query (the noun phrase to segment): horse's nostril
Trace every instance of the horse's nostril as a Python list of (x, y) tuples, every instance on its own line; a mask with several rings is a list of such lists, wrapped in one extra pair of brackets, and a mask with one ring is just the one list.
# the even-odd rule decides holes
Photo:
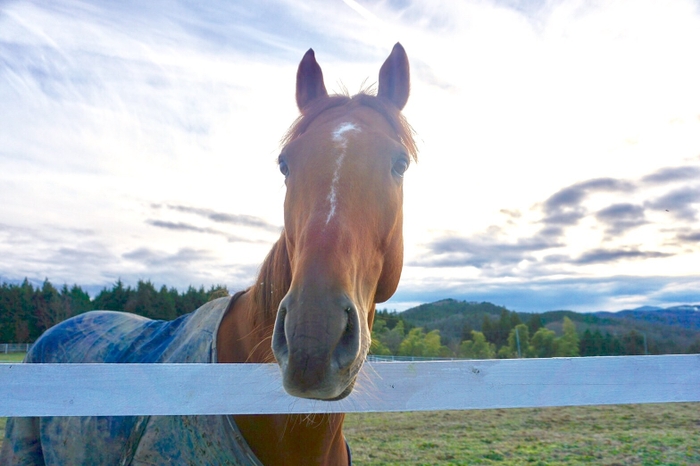
[(288, 349), (287, 340), (285, 332), (285, 322), (287, 311), (285, 307), (280, 307), (277, 314), (272, 338), (272, 347), (273, 353), (279, 364), (285, 365), (288, 357)]
[(351, 313), (353, 312), (352, 308), (348, 307), (345, 310), (346, 316), (346, 320), (345, 333), (351, 332), (353, 327), (353, 320), (351, 317)]
[(334, 352), (334, 359), (340, 369), (344, 369), (349, 367), (354, 364), (360, 350), (360, 342), (359, 319), (358, 313), (354, 307), (348, 306), (345, 309), (346, 324), (343, 333)]

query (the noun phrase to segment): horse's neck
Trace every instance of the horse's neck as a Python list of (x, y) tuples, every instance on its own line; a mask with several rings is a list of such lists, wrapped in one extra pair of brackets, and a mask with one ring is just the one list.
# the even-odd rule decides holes
[(291, 282), (291, 274), (284, 233), (274, 245), (262, 265), (255, 283), (232, 303), (220, 325), (217, 336), (218, 362), (239, 362), (266, 363), (275, 361), (271, 348), (271, 340), (277, 308), (280, 302), (289, 289)]
[(234, 420), (251, 448), (262, 463), (266, 465), (344, 465), (348, 463), (348, 458), (345, 441), (342, 432), (343, 414), (323, 415), (268, 415), (234, 416)]
[[(264, 363), (275, 362), (271, 349), (271, 339), (276, 309), (287, 290), (291, 281), (283, 236), (273, 248), (263, 264), (256, 284), (236, 300), (223, 318), (217, 336), (217, 351), (218, 363)], [(268, 465), (302, 465), (315, 464), (342, 465), (347, 463), (347, 452), (342, 432), (343, 414), (324, 414), (320, 415), (268, 415), (234, 416), (235, 421), (247, 442), (262, 463)]]

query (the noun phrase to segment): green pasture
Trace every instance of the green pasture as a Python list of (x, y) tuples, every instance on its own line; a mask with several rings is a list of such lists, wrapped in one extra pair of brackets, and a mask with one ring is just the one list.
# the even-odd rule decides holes
[[(0, 353), (0, 363), (20, 362), (24, 359), (25, 353)], [(6, 422), (6, 418), (0, 418), (0, 439), (4, 438), (4, 433)], [(0, 442), (1, 445), (1, 439)]]
[(16, 362), (20, 362), (24, 359), (25, 353), (0, 353), (0, 363)]
[(689, 465), (700, 465), (700, 403), (668, 404), (496, 410), (351, 414), (346, 417), (345, 435), (353, 450), (354, 460), (357, 465), (451, 464), (456, 465)]
[[(603, 465), (700, 465), (700, 403), (670, 404), (469, 411), (349, 414), (345, 423), (345, 435), (352, 448), (354, 463), (360, 465)], [(4, 436), (5, 419), (0, 417), (0, 435)]]

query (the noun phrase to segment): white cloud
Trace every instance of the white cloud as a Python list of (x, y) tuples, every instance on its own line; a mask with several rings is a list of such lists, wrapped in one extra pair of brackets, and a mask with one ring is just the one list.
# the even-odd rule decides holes
[[(421, 161), (406, 173), (406, 263), (424, 260), (425, 247), (450, 232), (476, 246), (524, 245), (538, 233), (542, 203), (556, 192), (586, 180), (609, 178), (641, 182), (642, 177), (674, 167), (696, 166), (700, 149), (700, 69), (693, 58), (700, 39), (700, 14), (694, 1), (589, 3), (577, 1), (531, 2), (356, 1), (335, 2), (284, 0), (270, 3), (214, 2), (195, 6), (149, 3), (135, 5), (69, 1), (58, 4), (15, 2), (0, 7), (0, 98), (4, 109), (0, 114), (0, 217), (7, 229), (0, 231), (0, 251), (4, 254), (0, 276), (86, 283), (111, 282), (136, 271), (186, 283), (188, 277), (127, 260), (132, 251), (150, 250), (157, 257), (183, 257), (180, 251), (206, 251), (211, 255), (189, 256), (192, 280), (245, 285), (244, 272), (252, 272), (274, 239), (272, 234), (187, 219), (173, 213), (154, 216), (152, 204), (175, 205), (258, 218), (271, 225), (281, 225), (284, 185), (274, 165), (280, 137), (294, 118), (294, 67), (305, 50), (313, 46), (330, 89), (338, 89), (341, 82), (353, 91), (376, 80), (378, 69), (394, 42), (402, 41), (412, 62), (413, 90), (405, 113), (418, 132)], [(682, 217), (646, 207), (643, 225), (638, 216), (616, 224), (610, 210), (597, 220), (595, 214), (615, 205), (641, 206), (672, 194), (664, 183), (586, 197), (581, 222), (566, 228), (558, 239), (563, 247), (539, 250), (503, 269), (407, 267), (398, 296), (406, 296), (408, 288), (428, 283), (447, 294), (468, 290), (472, 280), (485, 286), (503, 280), (550, 280), (564, 273), (568, 276), (693, 276), (698, 253), (688, 241), (678, 247), (678, 239), (700, 229), (693, 215), (698, 205), (685, 203)], [(573, 266), (587, 251), (611, 249), (674, 252), (669, 258)], [(537, 261), (555, 255), (572, 259), (571, 264), (537, 265)], [(81, 267), (70, 251), (85, 250), (91, 266)], [(695, 189), (691, 178), (678, 181), (677, 189)], [(504, 289), (494, 285), (494, 301)], [(503, 216), (504, 209), (521, 215)]]

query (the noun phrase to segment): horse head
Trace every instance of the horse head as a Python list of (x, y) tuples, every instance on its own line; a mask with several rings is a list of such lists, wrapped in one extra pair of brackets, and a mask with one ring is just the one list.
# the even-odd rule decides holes
[(287, 253), (291, 283), (278, 308), (273, 332), (272, 349), (283, 375), (284, 387), (289, 394), (300, 397), (328, 400), (342, 399), (351, 392), (370, 346), (375, 304), (389, 299), (397, 288), (403, 263), (402, 216), (403, 176), (416, 152), (411, 130), (400, 113), (409, 96), (409, 67), (406, 52), (397, 43), (380, 70), (377, 96), (361, 93), (355, 96), (327, 95), (322, 72), (311, 49), (306, 53), (297, 70), (296, 99), (301, 115), (290, 131), (278, 160), (280, 170), (285, 177), (284, 232), (280, 240)]

